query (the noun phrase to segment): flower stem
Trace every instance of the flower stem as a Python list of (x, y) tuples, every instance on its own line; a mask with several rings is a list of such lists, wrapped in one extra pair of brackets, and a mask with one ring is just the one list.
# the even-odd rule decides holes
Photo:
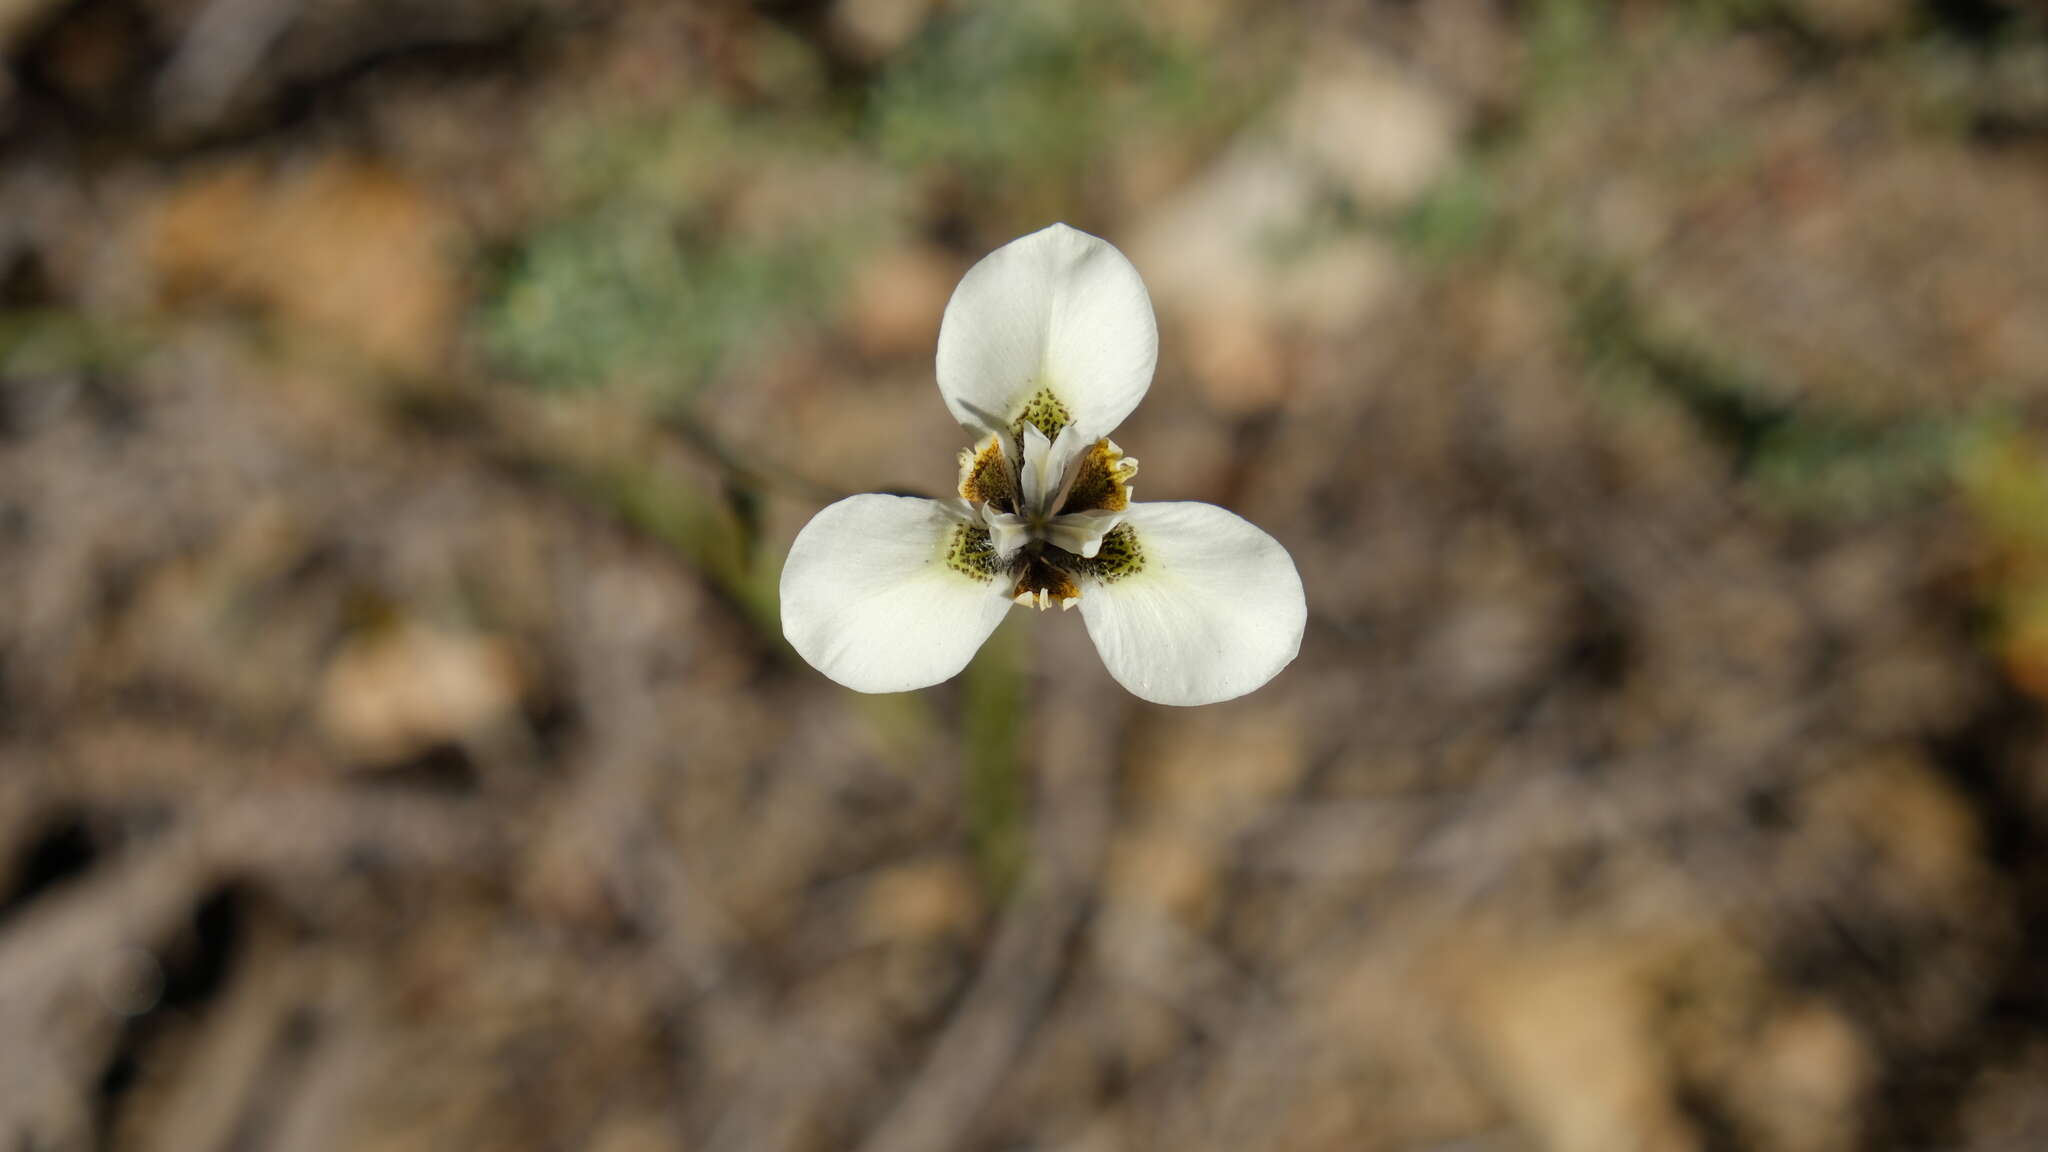
[(970, 842), (985, 889), (997, 903), (1009, 897), (1024, 864), (1026, 807), (1027, 801), (1021, 754), (1023, 720), (1028, 703), (1024, 662), (1024, 632), (1013, 614), (991, 637), (964, 673), (964, 805)]

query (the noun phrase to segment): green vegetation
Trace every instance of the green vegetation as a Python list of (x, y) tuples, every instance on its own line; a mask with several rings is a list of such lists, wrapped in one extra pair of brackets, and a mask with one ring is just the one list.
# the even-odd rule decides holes
[(612, 124), (579, 120), (560, 130), (547, 166), (559, 212), (536, 228), (503, 260), (482, 319), (486, 346), (510, 374), (535, 386), (568, 389), (625, 386), (652, 397), (663, 411), (683, 411), (700, 388), (740, 378), (781, 335), (821, 318), (846, 275), (879, 232), (895, 225), (888, 189), (847, 169), (846, 188), (813, 189), (820, 160), (846, 147), (806, 119), (743, 114), (709, 104)]

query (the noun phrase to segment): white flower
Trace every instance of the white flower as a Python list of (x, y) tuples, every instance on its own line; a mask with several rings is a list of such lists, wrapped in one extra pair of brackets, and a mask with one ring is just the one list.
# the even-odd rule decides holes
[(1137, 463), (1106, 437), (1145, 395), (1156, 364), (1158, 336), (1150, 301), (1137, 271), (1118, 250), (1096, 237), (1057, 224), (996, 249), (965, 275), (944, 312), (937, 353), (937, 381), (947, 407), (979, 440), (962, 454), (959, 500), (938, 501), (879, 495), (854, 496), (821, 510), (796, 537), (779, 587), (785, 637), (808, 662), (838, 683), (863, 692), (903, 691), (938, 683), (960, 672), (1013, 604), (1078, 608), (1111, 676), (1137, 696), (1162, 704), (1195, 705), (1235, 698), (1264, 685), (1297, 655), (1306, 619), (1302, 584), (1290, 556), (1273, 538), (1229, 511), (1200, 502), (1135, 503), (1131, 498)]

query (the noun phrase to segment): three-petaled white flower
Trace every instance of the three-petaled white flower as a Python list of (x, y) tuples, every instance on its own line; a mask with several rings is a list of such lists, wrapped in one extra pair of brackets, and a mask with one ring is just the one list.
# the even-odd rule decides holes
[(1302, 583), (1288, 552), (1267, 534), (1222, 507), (1192, 502), (1136, 503), (1131, 498), (1137, 463), (1106, 436), (1134, 409), (1149, 387), (1157, 357), (1157, 326), (1146, 289), (1132, 264), (1106, 241), (1058, 224), (1004, 245), (969, 270), (945, 309), (937, 349), (936, 380), (951, 414), (979, 440), (961, 455), (959, 499), (940, 501), (872, 494), (844, 499), (820, 511), (795, 538), (780, 580), (784, 635), (808, 662), (838, 683), (863, 692), (903, 691), (935, 684), (960, 672), (1013, 604), (1076, 607), (1111, 676), (1141, 699), (1191, 706), (1236, 698), (1266, 683), (1297, 655), (1306, 620)]

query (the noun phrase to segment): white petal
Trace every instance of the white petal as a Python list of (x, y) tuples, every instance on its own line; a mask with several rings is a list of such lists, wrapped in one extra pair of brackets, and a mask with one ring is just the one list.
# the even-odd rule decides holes
[(1103, 536), (1124, 519), (1125, 511), (1096, 509), (1078, 513), (1070, 513), (1053, 518), (1046, 526), (1046, 536), (1050, 543), (1064, 550), (1086, 558), (1094, 558), (1098, 554)]
[(1051, 442), (1037, 426), (1027, 423), (1022, 430), (1022, 461), (1018, 469), (1021, 492), (1021, 507), (1037, 514), (1043, 509), (1048, 492), (1059, 485), (1059, 476), (1050, 473)]
[(1088, 443), (1073, 424), (1062, 428), (1057, 437), (1049, 441), (1036, 425), (1025, 424), (1022, 436), (1022, 462), (1018, 469), (1022, 508), (1030, 510), (1034, 515), (1043, 516), (1066, 496), (1066, 488), (1073, 480), (1073, 463)]
[(939, 683), (960, 672), (1010, 608), (1006, 586), (992, 575), (965, 574), (947, 558), (964, 520), (937, 501), (872, 494), (851, 497), (824, 508), (797, 534), (779, 581), (784, 635), (810, 665), (844, 686), (866, 693), (902, 691)]
[(1090, 438), (1107, 434), (1134, 409), (1148, 388), (1156, 363), (1158, 336), (1152, 305), (1137, 271), (1119, 251), (1105, 241), (1060, 223), (998, 248), (973, 267), (957, 287), (944, 313), (937, 351), (937, 379), (947, 406), (959, 422), (972, 427), (1007, 426), (1041, 390), (1048, 390)]
[(1113, 678), (1137, 696), (1162, 705), (1195, 705), (1231, 699), (1262, 686), (1296, 657), (1305, 626), (1305, 604), (1301, 580), (1287, 551), (1269, 535), (1231, 512), (1201, 502), (1136, 503), (1124, 513), (1142, 559), (1138, 569), (1116, 579), (1086, 583), (1079, 603), (1089, 633)]
[(1031, 534), (1028, 520), (1018, 515), (991, 510), (984, 506), (981, 515), (990, 532), (993, 546), (1000, 557), (1007, 558), (1030, 540)]

